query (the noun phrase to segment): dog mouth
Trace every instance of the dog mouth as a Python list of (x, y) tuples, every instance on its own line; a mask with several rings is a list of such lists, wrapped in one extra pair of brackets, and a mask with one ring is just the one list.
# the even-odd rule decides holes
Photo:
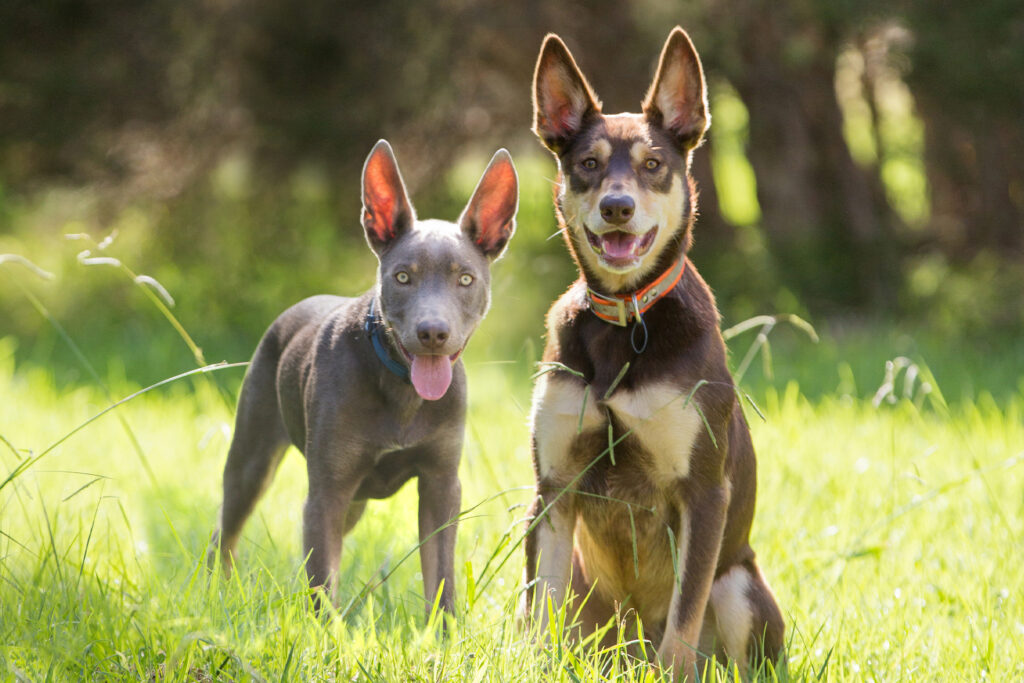
[(453, 367), (461, 355), (465, 347), (460, 348), (456, 353), (448, 355), (444, 354), (414, 354), (409, 352), (399, 340), (397, 346), (410, 363), (410, 379), (416, 392), (421, 398), (432, 401), (441, 399), (447, 392), (453, 377)]
[(583, 228), (589, 244), (592, 249), (604, 263), (614, 267), (623, 267), (635, 265), (651, 248), (658, 230), (657, 225), (644, 233), (639, 234), (617, 230), (612, 230), (597, 235), (584, 225)]

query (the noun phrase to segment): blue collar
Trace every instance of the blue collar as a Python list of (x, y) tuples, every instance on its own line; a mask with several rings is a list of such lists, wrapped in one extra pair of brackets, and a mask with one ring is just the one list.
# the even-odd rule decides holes
[(369, 335), (374, 349), (379, 359), (389, 371), (404, 381), (410, 381), (409, 371), (407, 367), (392, 358), (387, 349), (382, 338), (383, 325), (375, 310), (375, 298), (371, 300), (364, 324), (364, 329)]

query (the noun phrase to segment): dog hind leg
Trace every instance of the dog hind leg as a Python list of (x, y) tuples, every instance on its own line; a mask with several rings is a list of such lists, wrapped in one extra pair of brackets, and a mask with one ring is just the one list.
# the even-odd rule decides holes
[(218, 529), (213, 533), (207, 563), (212, 567), (219, 552), (225, 574), (231, 574), (235, 548), (243, 526), (274, 474), (289, 443), (288, 436), (279, 411), (276, 387), (276, 359), (269, 358), (265, 348), (263, 344), (253, 359), (240, 396), (235, 428), (224, 471), (223, 486), (223, 501)]
[(742, 666), (751, 661), (756, 668), (765, 660), (776, 663), (782, 653), (784, 641), (784, 621), (780, 610), (773, 594), (758, 566), (752, 561), (735, 565), (717, 578), (712, 586), (710, 602), (714, 616), (719, 645), (724, 647), (725, 653)]

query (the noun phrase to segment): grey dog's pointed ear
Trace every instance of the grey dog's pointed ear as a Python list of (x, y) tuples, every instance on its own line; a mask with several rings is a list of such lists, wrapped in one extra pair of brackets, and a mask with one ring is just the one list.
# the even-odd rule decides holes
[(410, 202), (392, 149), (388, 142), (382, 139), (378, 141), (369, 155), (364, 165), (362, 177), (362, 197), (363, 205), (361, 220), (368, 242), (375, 253), (379, 254), (392, 241), (409, 229), (415, 220), (414, 210)]
[(685, 31), (677, 26), (670, 34), (662, 51), (656, 76), (643, 103), (643, 112), (651, 122), (664, 128), (676, 139), (681, 148), (688, 150), (698, 145), (710, 123), (704, 73), (697, 52)]
[(533, 90), (534, 100), (534, 123), (533, 130), (554, 154), (560, 154), (575, 134), (579, 132), (586, 118), (601, 111), (601, 104), (583, 75), (563, 41), (556, 34), (548, 34), (543, 42), (535, 69)]
[(515, 216), (518, 205), (518, 177), (511, 157), (507, 150), (499, 149), (492, 158), (459, 220), (460, 227), (476, 246), (492, 261), (500, 257), (515, 229)]

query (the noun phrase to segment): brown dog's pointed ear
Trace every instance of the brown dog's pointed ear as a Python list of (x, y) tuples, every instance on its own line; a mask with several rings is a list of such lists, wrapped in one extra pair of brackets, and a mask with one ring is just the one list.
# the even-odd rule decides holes
[(492, 261), (500, 257), (515, 229), (515, 216), (518, 205), (518, 180), (516, 171), (510, 155), (506, 149), (499, 149), (492, 158), (459, 220), (460, 227), (473, 243)]
[(710, 124), (704, 74), (697, 52), (685, 31), (677, 26), (670, 34), (662, 51), (656, 76), (643, 103), (643, 112), (651, 123), (661, 126), (673, 135), (683, 149), (691, 149), (699, 144), (704, 133)]
[(374, 252), (379, 254), (390, 242), (409, 229), (415, 219), (415, 214), (409, 199), (391, 147), (387, 141), (382, 139), (378, 141), (369, 155), (364, 165), (362, 177), (362, 197), (363, 205), (361, 220), (369, 243)]
[(556, 34), (548, 34), (543, 42), (534, 73), (534, 131), (548, 148), (557, 155), (563, 151), (573, 136), (578, 133), (587, 117), (600, 112), (601, 104), (577, 66), (569, 50)]

